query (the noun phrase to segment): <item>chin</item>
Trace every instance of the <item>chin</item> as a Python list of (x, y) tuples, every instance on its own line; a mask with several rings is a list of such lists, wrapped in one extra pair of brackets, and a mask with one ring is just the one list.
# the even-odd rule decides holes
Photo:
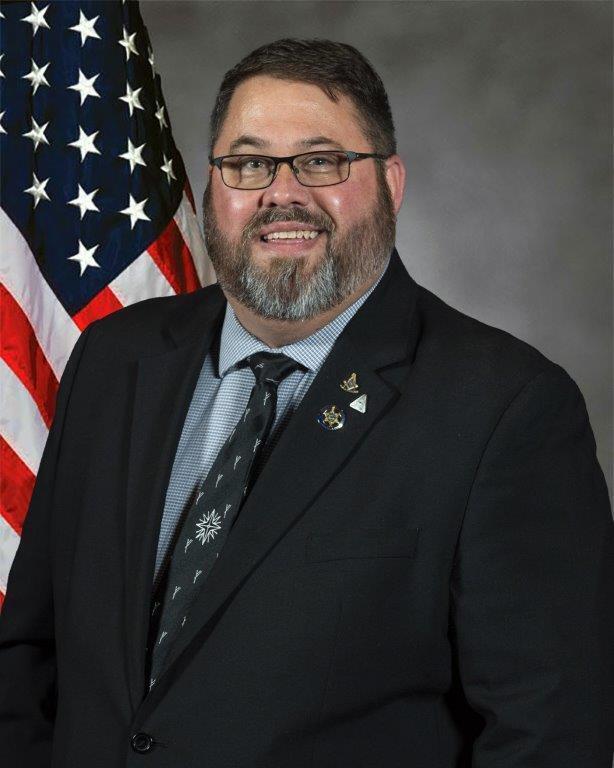
[(259, 270), (263, 271), (270, 275), (284, 273), (291, 271), (306, 275), (312, 272), (321, 259), (321, 256), (312, 254), (298, 255), (270, 255), (258, 254), (256, 255), (252, 253), (250, 259), (252, 266)]

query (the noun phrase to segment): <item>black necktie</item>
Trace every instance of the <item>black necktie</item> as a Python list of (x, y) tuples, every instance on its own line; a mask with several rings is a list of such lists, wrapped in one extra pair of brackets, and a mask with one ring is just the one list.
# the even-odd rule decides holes
[(244, 413), (219, 452), (207, 476), (199, 488), (176, 537), (166, 575), (161, 580), (152, 603), (148, 651), (150, 665), (148, 686), (150, 689), (170, 660), (169, 653), (174, 642), (189, 618), (190, 607), (216, 560), (249, 489), (252, 469), (271, 428), (275, 417), (278, 384), (289, 374), (303, 366), (285, 355), (266, 352), (259, 352), (247, 357), (243, 363), (251, 367), (256, 380)]

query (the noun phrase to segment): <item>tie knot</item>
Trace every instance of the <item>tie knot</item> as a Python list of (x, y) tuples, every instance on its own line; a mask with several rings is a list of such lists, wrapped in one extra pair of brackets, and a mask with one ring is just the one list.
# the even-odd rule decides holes
[(255, 353), (244, 359), (253, 372), (257, 383), (268, 382), (276, 386), (285, 378), (295, 370), (304, 369), (304, 366), (291, 358), (281, 353), (272, 353), (264, 351)]

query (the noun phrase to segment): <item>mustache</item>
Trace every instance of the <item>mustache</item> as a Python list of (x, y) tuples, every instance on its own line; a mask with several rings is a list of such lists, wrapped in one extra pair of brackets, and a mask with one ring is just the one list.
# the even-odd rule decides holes
[(243, 230), (242, 241), (246, 245), (262, 227), (274, 223), (285, 222), (289, 223), (298, 222), (312, 226), (317, 229), (329, 232), (333, 232), (335, 228), (334, 223), (330, 217), (323, 212), (311, 212), (305, 209), (297, 207), (289, 208), (270, 208), (257, 212), (247, 224)]

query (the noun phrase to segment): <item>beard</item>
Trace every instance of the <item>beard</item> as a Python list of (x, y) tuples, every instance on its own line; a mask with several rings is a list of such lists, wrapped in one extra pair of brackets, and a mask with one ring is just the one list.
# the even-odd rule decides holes
[[(204, 234), (207, 250), (222, 289), (259, 316), (279, 320), (306, 320), (336, 307), (371, 278), (375, 279), (380, 272), (394, 245), (396, 220), (391, 195), (382, 170), (377, 168), (378, 193), (373, 209), (345, 235), (337, 231), (331, 218), (323, 212), (310, 212), (300, 207), (270, 208), (257, 212), (245, 227), (238, 242), (231, 241), (220, 228), (213, 209), (210, 184), (206, 188), (203, 201)], [(262, 226), (280, 222), (302, 222), (327, 233), (326, 253), (313, 268), (308, 267), (308, 257), (269, 257), (266, 267), (257, 265), (251, 257), (252, 241)]]

